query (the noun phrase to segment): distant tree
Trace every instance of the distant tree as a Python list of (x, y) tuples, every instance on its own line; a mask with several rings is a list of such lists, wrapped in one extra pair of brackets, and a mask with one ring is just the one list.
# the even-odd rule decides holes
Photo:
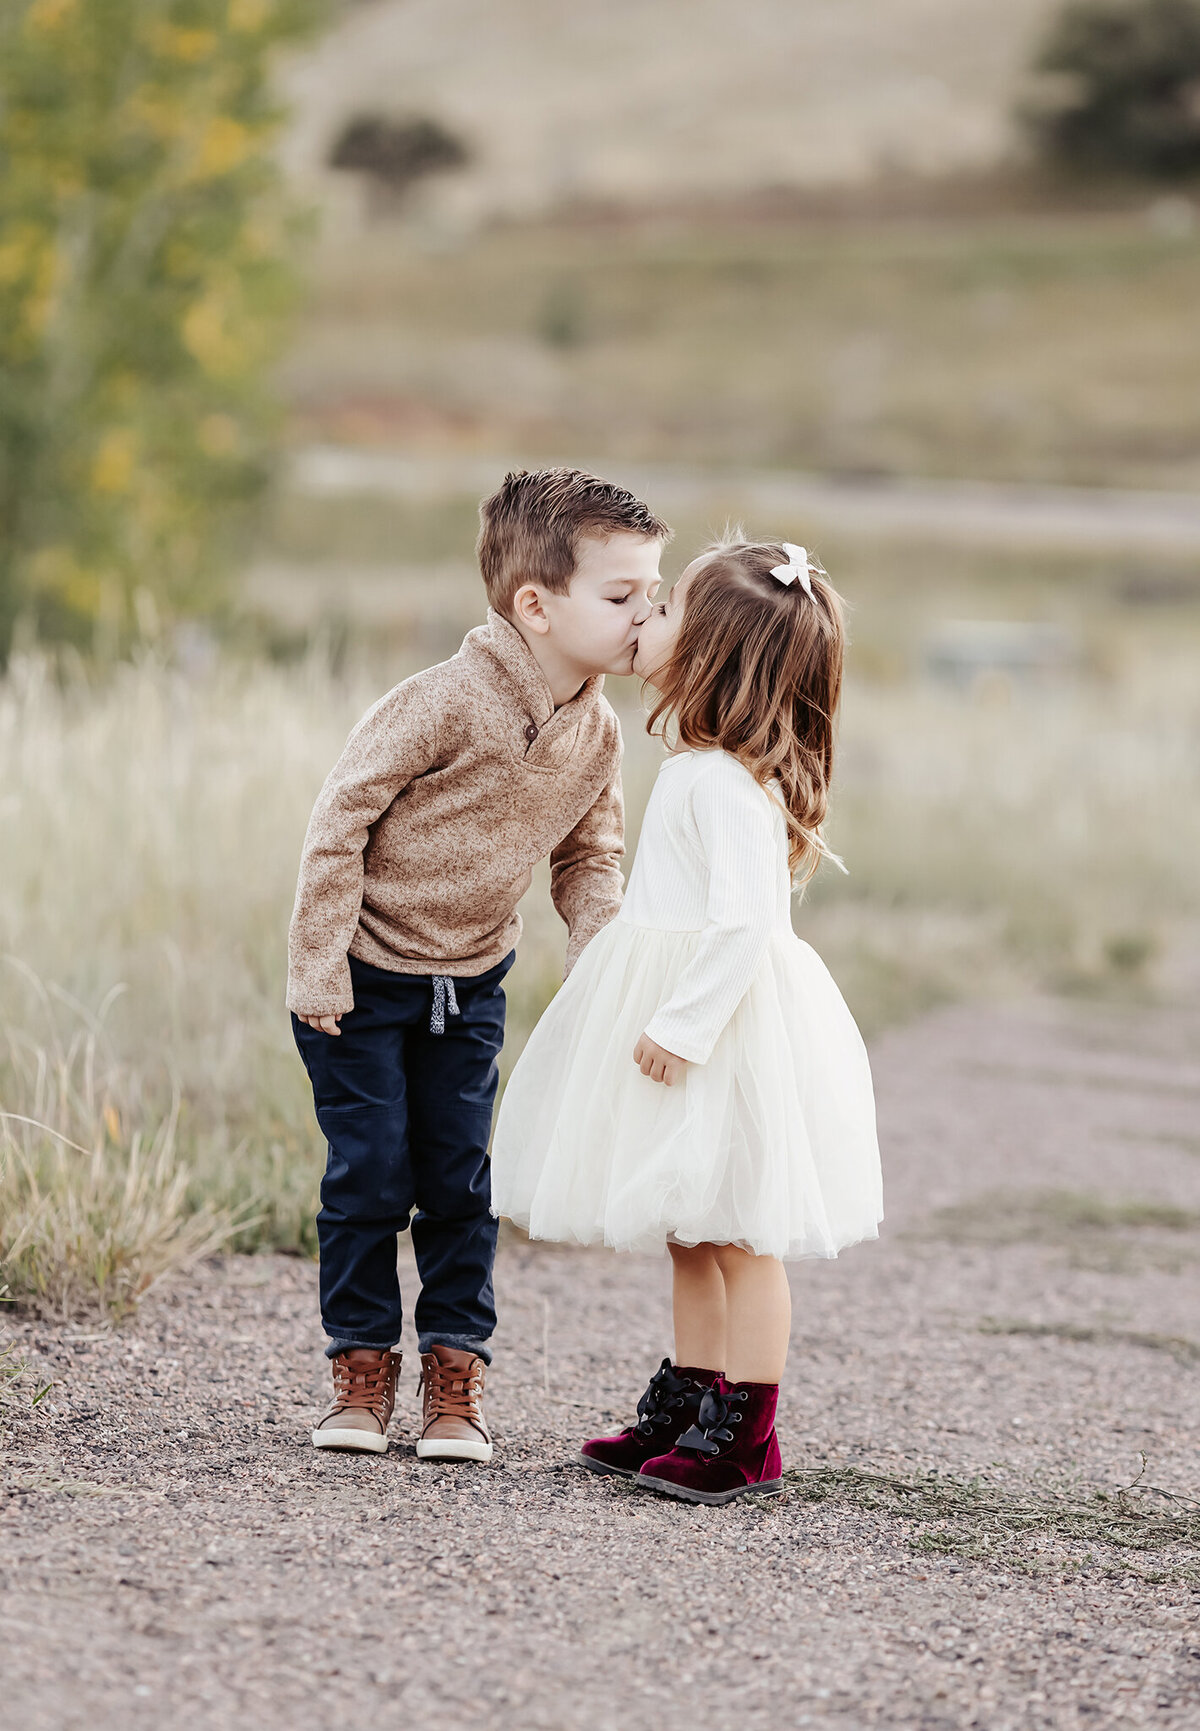
[(30, 612), (44, 632), (86, 640), (101, 619), (118, 635), (128, 631), (137, 608), (169, 613), (204, 605), (235, 519), (264, 481), (273, 418), (265, 379), (292, 291), (292, 227), (271, 148), (282, 117), (267, 82), (272, 51), (314, 27), (322, 0), (4, 0), (0, 7), (0, 660), (18, 614)]
[(1072, 0), (1060, 14), (1034, 64), (1046, 80), (1043, 97), (1025, 109), (1025, 119), (1046, 154), (1078, 168), (1170, 177), (1200, 171), (1200, 0)]
[(426, 116), (394, 121), (377, 115), (362, 115), (349, 120), (329, 150), (328, 161), (332, 168), (365, 174), (371, 194), (371, 208), (376, 215), (398, 210), (411, 186), (426, 176), (460, 168), (470, 161), (470, 152), (463, 141), (439, 122)]

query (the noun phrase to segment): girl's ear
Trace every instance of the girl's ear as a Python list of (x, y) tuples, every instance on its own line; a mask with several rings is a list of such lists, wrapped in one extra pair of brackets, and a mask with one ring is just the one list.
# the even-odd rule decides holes
[(513, 622), (537, 634), (544, 635), (549, 631), (550, 621), (544, 605), (541, 593), (536, 585), (528, 583), (519, 587), (513, 596), (511, 604)]

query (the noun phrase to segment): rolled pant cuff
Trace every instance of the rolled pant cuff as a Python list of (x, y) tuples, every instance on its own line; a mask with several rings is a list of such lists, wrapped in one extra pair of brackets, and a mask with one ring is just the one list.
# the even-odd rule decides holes
[(421, 1334), (418, 1338), (418, 1346), (421, 1354), (428, 1354), (436, 1344), (456, 1350), (469, 1352), (481, 1358), (486, 1366), (492, 1363), (492, 1352), (488, 1340), (464, 1335), (456, 1335), (442, 1332)]
[(362, 1349), (380, 1352), (395, 1350), (396, 1341), (380, 1342), (349, 1338), (342, 1336), (330, 1337), (325, 1350), (325, 1356), (331, 1359), (345, 1351)]

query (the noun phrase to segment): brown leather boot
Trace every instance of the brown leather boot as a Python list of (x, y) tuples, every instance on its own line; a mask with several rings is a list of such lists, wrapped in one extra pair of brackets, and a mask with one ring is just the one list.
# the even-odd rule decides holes
[(388, 1449), (387, 1428), (393, 1412), (401, 1357), (399, 1353), (363, 1348), (352, 1348), (338, 1354), (331, 1361), (334, 1385), (334, 1401), (311, 1434), (314, 1447), (381, 1453)]
[(415, 1452), (421, 1459), (491, 1461), (493, 1451), (492, 1441), (482, 1410), (485, 1369), (484, 1360), (470, 1352), (435, 1344), (430, 1352), (422, 1355), (423, 1427)]

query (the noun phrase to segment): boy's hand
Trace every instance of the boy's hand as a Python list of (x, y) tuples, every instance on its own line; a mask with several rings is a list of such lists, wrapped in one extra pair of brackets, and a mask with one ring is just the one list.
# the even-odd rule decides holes
[(687, 1061), (663, 1048), (643, 1034), (637, 1043), (632, 1057), (644, 1075), (655, 1081), (672, 1085), (684, 1072)]
[(338, 1025), (342, 1012), (334, 1014), (321, 1016), (308, 1015), (297, 1013), (297, 1019), (312, 1028), (330, 1035), (340, 1036), (340, 1029)]

